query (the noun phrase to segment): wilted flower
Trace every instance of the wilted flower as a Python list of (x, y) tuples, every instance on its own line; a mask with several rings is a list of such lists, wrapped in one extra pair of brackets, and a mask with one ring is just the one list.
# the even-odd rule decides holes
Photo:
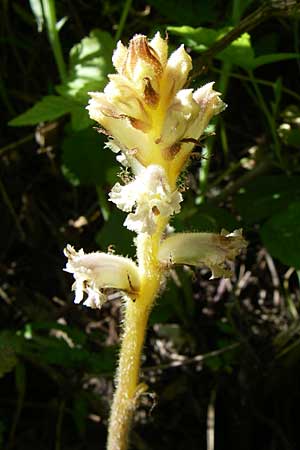
[(232, 274), (228, 263), (232, 263), (237, 255), (248, 245), (242, 234), (242, 230), (236, 230), (231, 233), (222, 230), (221, 234), (207, 233), (175, 233), (163, 241), (160, 247), (158, 257), (161, 262), (166, 265), (175, 264), (182, 264), (196, 266), (204, 266), (209, 267), (212, 273), (211, 278), (224, 277), (230, 277)]
[[(113, 62), (118, 74), (109, 75), (110, 80), (103, 93), (92, 92), (88, 108), (91, 118), (100, 123), (113, 140), (114, 148), (118, 147), (125, 155), (130, 164), (134, 157), (144, 168), (153, 163), (164, 167), (171, 186), (174, 187), (178, 176), (187, 160), (196, 141), (201, 135), (212, 117), (220, 112), (225, 106), (219, 97), (219, 93), (213, 90), (213, 83), (209, 83), (195, 91), (191, 89), (183, 89), (192, 66), (191, 59), (182, 45), (168, 57), (168, 42), (157, 33), (150, 43), (144, 35), (135, 35), (127, 48), (120, 41), (113, 55)], [(137, 170), (138, 166), (133, 163), (133, 170)]]
[(66, 271), (73, 274), (75, 279), (72, 289), (75, 293), (75, 303), (80, 303), (84, 297), (84, 292), (88, 295), (83, 304), (92, 308), (100, 308), (106, 300), (105, 290), (109, 288), (113, 288), (127, 292), (132, 294), (137, 293), (140, 287), (140, 281), (137, 267), (131, 259), (119, 256), (99, 252), (95, 252), (87, 254), (81, 249), (77, 252), (72, 246), (68, 245), (65, 249), (64, 252), (68, 259), (65, 270)]
[(180, 203), (182, 200), (182, 195), (176, 190), (172, 192), (170, 187), (163, 167), (155, 165), (151, 165), (141, 171), (139, 175), (131, 182), (123, 186), (118, 183), (114, 186), (110, 194), (110, 200), (116, 204), (118, 208), (126, 212), (130, 212), (125, 220), (124, 225), (129, 229), (138, 233), (147, 233), (150, 235), (155, 232), (157, 219), (160, 216), (168, 217), (180, 211)]

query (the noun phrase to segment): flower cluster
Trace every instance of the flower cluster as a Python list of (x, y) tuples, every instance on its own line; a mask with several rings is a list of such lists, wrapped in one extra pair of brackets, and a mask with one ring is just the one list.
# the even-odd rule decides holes
[[(207, 126), (212, 117), (224, 109), (225, 105), (219, 97), (219, 93), (213, 90), (213, 83), (209, 83), (196, 90), (184, 88), (192, 65), (190, 57), (182, 45), (168, 57), (168, 42), (157, 33), (150, 42), (144, 35), (135, 35), (126, 48), (120, 41), (113, 55), (113, 63), (117, 73), (109, 76), (109, 81), (103, 93), (93, 92), (88, 107), (90, 117), (101, 125), (101, 129), (108, 137), (107, 147), (118, 154), (117, 160), (132, 171), (134, 178), (124, 186), (117, 182), (109, 194), (109, 200), (128, 214), (123, 225), (147, 239), (155, 250), (155, 268), (161, 277), (171, 264), (206, 265), (212, 270), (212, 276), (230, 276), (230, 265), (236, 256), (247, 245), (240, 230), (218, 234), (206, 233), (175, 233), (164, 239), (161, 233), (172, 215), (179, 212), (182, 196), (176, 186), (178, 176), (188, 161), (190, 153)], [(134, 296), (139, 291), (144, 276), (141, 268), (128, 258), (98, 252), (85, 255), (82, 249), (78, 253), (69, 245), (64, 252), (68, 258), (66, 270), (74, 275), (75, 303), (81, 302), (86, 293), (85, 306), (100, 307), (105, 300), (107, 289), (115, 288)]]
[(223, 110), (225, 106), (219, 97), (219, 93), (213, 90), (213, 83), (209, 83), (194, 91), (190, 89), (183, 89), (192, 66), (191, 59), (182, 45), (168, 57), (168, 42), (157, 33), (149, 43), (144, 35), (135, 35), (127, 48), (119, 41), (112, 60), (118, 74), (109, 75), (110, 81), (102, 93), (90, 92), (91, 99), (88, 108), (91, 118), (97, 121), (111, 138), (111, 145), (122, 152), (127, 161), (134, 170), (153, 164), (159, 165), (165, 169), (170, 185), (174, 188), (179, 174), (187, 160), (195, 143), (203, 133), (208, 123), (213, 116)]
[[(180, 203), (182, 200), (182, 195), (177, 190), (171, 192), (164, 169), (160, 166), (156, 165), (151, 165), (141, 171), (139, 175), (131, 182), (123, 186), (118, 183), (114, 186), (110, 194), (110, 200), (116, 204), (118, 208), (126, 212), (131, 212), (127, 217), (124, 224), (127, 228), (138, 233), (143, 233), (154, 234), (156, 230), (156, 224), (158, 216), (170, 217), (174, 213), (180, 212)], [(135, 208), (134, 212), (131, 211)]]

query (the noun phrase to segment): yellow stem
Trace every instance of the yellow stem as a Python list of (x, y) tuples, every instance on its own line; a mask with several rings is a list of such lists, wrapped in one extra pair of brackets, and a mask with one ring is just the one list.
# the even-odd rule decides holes
[(160, 285), (161, 273), (158, 262), (157, 256), (158, 248), (162, 233), (168, 220), (165, 219), (159, 219), (158, 230), (155, 235), (151, 236), (146, 234), (142, 234), (137, 237), (137, 252), (141, 282), (141, 288), (139, 294), (135, 297), (127, 297), (125, 307), (124, 328), (120, 354), (119, 365), (117, 373), (117, 385), (112, 406), (108, 434), (107, 450), (126, 450), (128, 445), (128, 435), (131, 422), (140, 391), (139, 386), (139, 375), (141, 354), (145, 337), (146, 328), (150, 311)]

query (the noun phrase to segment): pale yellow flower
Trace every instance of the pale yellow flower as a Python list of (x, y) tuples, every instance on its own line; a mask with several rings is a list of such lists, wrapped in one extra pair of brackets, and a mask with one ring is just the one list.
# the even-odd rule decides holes
[(222, 277), (230, 277), (232, 274), (230, 265), (241, 251), (247, 247), (247, 243), (242, 234), (242, 230), (236, 230), (230, 233), (224, 230), (220, 234), (210, 233), (175, 233), (165, 239), (162, 243), (159, 250), (159, 259), (164, 265), (169, 266), (173, 264), (180, 264), (196, 266), (204, 266), (209, 267), (212, 273), (211, 278)]
[[(170, 185), (174, 188), (178, 175), (187, 161), (195, 143), (203, 133), (211, 118), (222, 110), (225, 106), (219, 97), (219, 93), (213, 90), (213, 83), (209, 83), (194, 91), (190, 89), (183, 89), (192, 66), (191, 59), (182, 45), (168, 57), (168, 42), (157, 33), (149, 43), (144, 35), (135, 35), (127, 48), (119, 41), (112, 60), (118, 74), (109, 75), (109, 82), (103, 93), (92, 92), (88, 108), (91, 118), (97, 121), (111, 138), (114, 148), (118, 147), (123, 153), (135, 172), (142, 166), (146, 167), (152, 164), (159, 165), (165, 169)], [(133, 158), (140, 163), (137, 165), (132, 162)]]
[(75, 293), (74, 303), (79, 303), (84, 300), (83, 304), (92, 308), (101, 308), (102, 304), (106, 301), (106, 290), (110, 288), (116, 289), (133, 294), (137, 293), (140, 287), (140, 279), (136, 265), (131, 259), (115, 255), (100, 252), (84, 253), (83, 248), (77, 252), (72, 246), (68, 245), (63, 251), (68, 260), (65, 270), (67, 272), (72, 273), (75, 279), (72, 289)]

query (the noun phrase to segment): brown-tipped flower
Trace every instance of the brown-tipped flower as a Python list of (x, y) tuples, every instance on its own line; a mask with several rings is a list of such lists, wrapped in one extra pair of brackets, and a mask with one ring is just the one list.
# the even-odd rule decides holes
[(247, 247), (247, 243), (242, 234), (242, 230), (236, 230), (231, 233), (224, 231), (220, 234), (210, 233), (175, 233), (163, 241), (160, 247), (159, 254), (159, 259), (163, 265), (180, 264), (196, 266), (206, 266), (211, 270), (212, 274), (211, 278), (224, 277), (229, 277), (232, 275), (230, 265), (242, 250)]
[[(166, 172), (170, 183), (174, 188), (177, 177), (188, 158), (195, 142), (201, 135), (212, 117), (224, 108), (224, 104), (219, 97), (219, 93), (213, 90), (212, 82), (195, 91), (191, 89), (183, 89), (192, 66), (191, 59), (182, 45), (168, 57), (168, 42), (157, 33), (150, 42), (144, 35), (137, 35), (132, 38), (127, 48), (120, 41), (113, 55), (113, 63), (118, 73), (109, 76), (109, 82), (103, 93), (92, 92), (88, 108), (91, 118), (99, 122), (111, 137), (111, 146), (118, 146), (126, 158), (128, 163), (136, 170), (141, 165), (145, 167), (154, 164), (162, 166)], [(132, 159), (138, 161), (139, 165), (133, 164)]]

